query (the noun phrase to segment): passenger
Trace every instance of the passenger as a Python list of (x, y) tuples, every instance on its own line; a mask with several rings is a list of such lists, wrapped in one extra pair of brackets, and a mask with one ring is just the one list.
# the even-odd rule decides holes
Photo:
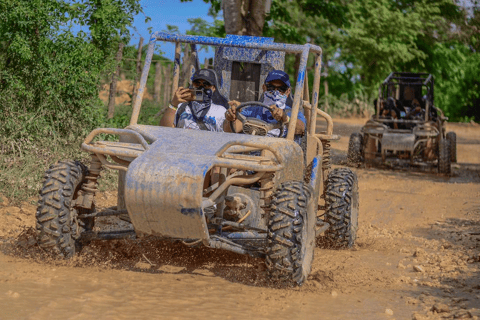
[(421, 106), (418, 100), (417, 99), (413, 99), (411, 104), (412, 108), (407, 112), (405, 118), (408, 119), (418, 119), (422, 118), (424, 111)]
[[(395, 120), (398, 119), (398, 114), (399, 116), (400, 112), (397, 107), (395, 99), (392, 97), (388, 97), (386, 103), (382, 104), (380, 111), (380, 116), (383, 118), (391, 119)], [(395, 122), (387, 124), (392, 128), (395, 129), (398, 129), (398, 124)]]
[[(225, 119), (225, 108), (220, 99), (215, 99), (216, 95), (226, 100), (216, 91), (218, 87), (216, 73), (210, 69), (200, 69), (194, 73), (192, 80), (192, 84), (191, 88), (187, 88), (179, 87), (174, 94), (170, 104), (160, 122), (161, 126), (200, 130), (214, 131), (223, 132), (223, 123)], [(203, 101), (194, 101), (195, 97), (192, 94), (192, 89), (200, 89), (203, 93)]]
[[(288, 74), (280, 70), (272, 70), (267, 76), (265, 82), (262, 87), (263, 91), (263, 103), (270, 106), (273, 110), (272, 112), (258, 106), (253, 105), (242, 110), (242, 115), (249, 117), (253, 117), (264, 121), (268, 123), (280, 123), (284, 124), (283, 138), (287, 135), (287, 128), (291, 117), (292, 107), (287, 104), (287, 98), (291, 93), (291, 87)], [(240, 103), (237, 101), (230, 101), (230, 107), (225, 114), (224, 132), (232, 132), (231, 122), (232, 122), (236, 133), (242, 132), (243, 128), (240, 120), (236, 119), (236, 109)], [(299, 111), (296, 125), (295, 134), (297, 138), (304, 133), (306, 126), (306, 120), (303, 113)], [(267, 133), (267, 136), (278, 137), (280, 133), (280, 129), (273, 129)]]

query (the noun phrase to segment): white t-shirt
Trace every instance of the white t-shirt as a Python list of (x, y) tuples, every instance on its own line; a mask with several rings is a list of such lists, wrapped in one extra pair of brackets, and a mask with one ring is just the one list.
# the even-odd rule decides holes
[[(207, 128), (211, 131), (223, 132), (223, 123), (225, 120), (225, 114), (226, 110), (223, 106), (215, 104), (212, 102), (210, 107), (203, 120)], [(177, 114), (180, 107), (177, 110), (174, 121), (174, 126), (180, 128), (199, 130), (200, 129), (193, 115), (189, 105), (187, 105), (182, 113), (178, 116)], [(176, 122), (178, 117), (178, 123)]]

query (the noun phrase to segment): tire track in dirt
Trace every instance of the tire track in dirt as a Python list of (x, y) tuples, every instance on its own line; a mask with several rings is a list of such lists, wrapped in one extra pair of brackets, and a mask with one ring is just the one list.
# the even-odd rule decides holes
[[(358, 238), (356, 246), (350, 250), (328, 250), (316, 247), (311, 276), (301, 288), (283, 289), (270, 287), (263, 274), (264, 265), (261, 260), (207, 248), (189, 248), (179, 243), (149, 239), (94, 242), (71, 260), (53, 261), (37, 246), (28, 227), (34, 226), (35, 206), (27, 202), (18, 207), (11, 206), (5, 198), (0, 204), (0, 307), (2, 319), (93, 318), (117, 319), (122, 318), (227, 318), (252, 317), (266, 319), (410, 319), (479, 318), (480, 304), (480, 128), (471, 125), (449, 124), (458, 137), (458, 164), (453, 167), (453, 177), (447, 178), (432, 173), (356, 168), (359, 182), (360, 206)], [(332, 144), (335, 164), (344, 162), (349, 134), (359, 129), (365, 120), (346, 119), (335, 121), (335, 133), (342, 134), (342, 139)], [(98, 196), (98, 205), (105, 208), (116, 204), (114, 192), (106, 192)]]

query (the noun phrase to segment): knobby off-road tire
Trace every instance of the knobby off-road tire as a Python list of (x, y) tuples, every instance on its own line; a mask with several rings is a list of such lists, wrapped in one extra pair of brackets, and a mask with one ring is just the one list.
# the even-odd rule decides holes
[(80, 244), (78, 241), (82, 232), (93, 227), (93, 218), (81, 220), (76, 218), (79, 212), (73, 207), (72, 202), (76, 197), (77, 193), (83, 182), (87, 172), (86, 166), (77, 161), (61, 161), (50, 167), (46, 172), (44, 183), (40, 195), (39, 205), (36, 214), (37, 241), (40, 246), (47, 251), (60, 258), (71, 258), (80, 248)]
[[(311, 201), (313, 192), (310, 186), (299, 181), (290, 181), (282, 184), (274, 194), (272, 199), (268, 227), (266, 264), (268, 274), (271, 280), (281, 285), (301, 285), (307, 278), (311, 270), (315, 243), (315, 219), (316, 219)], [(312, 217), (309, 217), (309, 209), (311, 212)]]
[(325, 222), (330, 224), (329, 229), (325, 232), (323, 241), (328, 247), (338, 249), (351, 248), (355, 243), (358, 226), (359, 197), (358, 190), (358, 181), (355, 173), (351, 170), (347, 168), (339, 168), (329, 172), (325, 194), (325, 202), (326, 206), (325, 217)]
[(450, 140), (446, 139), (441, 139), (439, 143), (438, 164), (438, 172), (441, 174), (450, 175), (451, 171), (451, 149)]
[(349, 140), (349, 144), (347, 154), (347, 163), (351, 166), (357, 166), (361, 164), (362, 160), (362, 150), (363, 138), (361, 134), (359, 133), (352, 133)]
[(446, 139), (450, 141), (450, 147), (451, 159), (451, 163), (456, 163), (457, 161), (457, 146), (456, 139), (457, 141), (456, 133), (454, 132), (448, 132), (446, 135)]

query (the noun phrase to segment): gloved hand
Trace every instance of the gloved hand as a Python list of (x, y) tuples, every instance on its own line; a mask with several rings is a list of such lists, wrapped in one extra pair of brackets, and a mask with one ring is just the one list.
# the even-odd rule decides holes
[(279, 122), (284, 123), (289, 121), (289, 118), (284, 109), (279, 108), (275, 105), (271, 105), (270, 107), (272, 110), (272, 114), (273, 118)]
[(225, 115), (226, 120), (232, 122), (236, 120), (236, 109), (240, 104), (240, 102), (235, 100), (231, 100), (233, 101), (229, 101), (228, 103), (230, 107), (226, 112)]

